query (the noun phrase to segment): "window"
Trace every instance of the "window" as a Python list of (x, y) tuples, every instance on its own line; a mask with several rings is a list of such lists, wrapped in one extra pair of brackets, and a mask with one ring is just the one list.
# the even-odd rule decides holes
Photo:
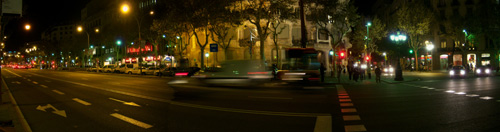
[(109, 49), (110, 51), (110, 53), (113, 53), (113, 48)]
[(107, 49), (106, 48), (105, 53), (108, 53), (109, 51), (109, 49)]
[(128, 68), (133, 68), (133, 65), (132, 64), (128, 64), (127, 67)]
[(481, 54), (481, 57), (490, 57), (490, 54), (488, 53), (485, 53)]
[(456, 40), (454, 44), (455, 44), (455, 47), (459, 47), (460, 45), (460, 41), (458, 41)]
[(446, 48), (446, 41), (442, 41), (440, 45), (441, 45), (441, 48)]
[(328, 35), (326, 30), (318, 30), (318, 38), (317, 36), (318, 40), (328, 40)]

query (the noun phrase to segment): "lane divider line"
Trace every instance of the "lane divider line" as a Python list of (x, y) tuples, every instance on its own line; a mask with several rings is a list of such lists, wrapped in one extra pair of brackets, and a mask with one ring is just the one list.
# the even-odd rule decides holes
[(38, 82), (34, 81), (33, 82), (34, 84), (38, 84)]
[(61, 95), (62, 95), (66, 94), (62, 92), (57, 90), (51, 90), (54, 92)]
[(87, 102), (77, 98), (75, 98), (71, 99), (77, 102), (87, 106), (91, 105), (91, 103)]
[(314, 128), (314, 132), (332, 132), (332, 120), (331, 116), (318, 116), (316, 119), (315, 127)]
[(44, 88), (48, 88), (48, 86), (44, 85), (39, 85)]
[[(6, 69), (4, 70), (16, 76), (21, 77), (22, 77), (22, 76), (9, 70)], [(25, 78), (25, 77), (24, 76), (24, 78)]]
[(146, 129), (153, 127), (152, 125), (139, 121), (123, 115), (116, 113), (111, 113), (113, 114), (109, 114), (112, 116), (119, 119), (129, 123), (140, 127)]

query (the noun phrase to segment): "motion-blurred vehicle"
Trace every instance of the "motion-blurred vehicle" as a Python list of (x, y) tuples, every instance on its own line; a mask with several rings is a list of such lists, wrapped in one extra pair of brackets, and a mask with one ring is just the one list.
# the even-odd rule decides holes
[(14, 64), (13, 69), (28, 69), (29, 67), (25, 65), (15, 65)]
[[(199, 74), (191, 77), (195, 79), (193, 83), (197, 83), (204, 86), (253, 86), (262, 84), (270, 81), (272, 77), (271, 72), (262, 61), (258, 60), (233, 60), (227, 61), (221, 63), (220, 69), (209, 71), (200, 72)], [(180, 72), (185, 75), (189, 75), (189, 72)], [(175, 74), (180, 74), (179, 72)]]
[(476, 67), (475, 74), (477, 76), (490, 76), (492, 74), (492, 70), (491, 69), (493, 68), (486, 66), (478, 66), (480, 67)]
[(313, 81), (315, 82), (320, 81), (320, 63), (318, 57), (320, 57), (317, 51), (313, 48), (290, 48), (286, 50), (286, 61), (282, 65), (282, 69), (277, 71), (277, 79), (283, 81), (294, 82)]
[(449, 73), (450, 77), (454, 78), (455, 77), (466, 77), (467, 73), (465, 67), (461, 66), (454, 66), (450, 69)]
[(115, 65), (104, 65), (106, 66), (102, 67), (101, 72), (105, 72), (110, 73), (115, 71)]
[(162, 69), (155, 73), (155, 75), (159, 76), (182, 77), (188, 77), (192, 76), (196, 73), (200, 71), (200, 68), (196, 67), (172, 67), (170, 68), (166, 68)]

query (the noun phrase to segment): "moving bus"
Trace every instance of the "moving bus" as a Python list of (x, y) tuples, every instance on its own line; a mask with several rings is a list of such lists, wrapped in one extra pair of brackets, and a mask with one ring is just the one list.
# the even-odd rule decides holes
[(290, 81), (320, 81), (320, 71), (319, 73), (320, 65), (320, 58), (322, 58), (320, 52), (312, 48), (288, 48), (285, 52), (286, 57), (286, 61), (282, 62), (281, 66), (281, 70), (278, 70), (277, 76), (279, 80)]

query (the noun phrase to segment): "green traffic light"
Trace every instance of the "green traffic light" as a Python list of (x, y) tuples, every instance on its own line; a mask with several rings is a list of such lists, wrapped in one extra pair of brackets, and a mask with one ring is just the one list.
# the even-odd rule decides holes
[(413, 54), (413, 50), (409, 50), (409, 53), (412, 54)]

